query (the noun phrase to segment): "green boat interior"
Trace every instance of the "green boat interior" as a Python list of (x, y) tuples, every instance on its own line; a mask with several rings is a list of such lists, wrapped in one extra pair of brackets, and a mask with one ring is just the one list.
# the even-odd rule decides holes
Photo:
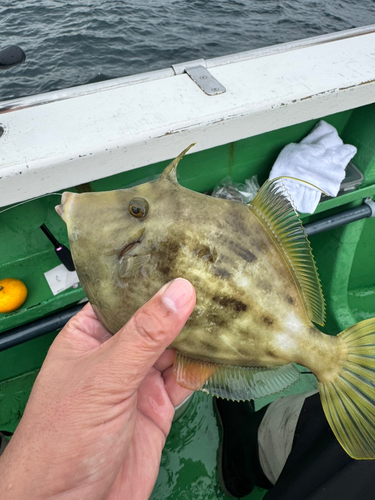
[[(70, 288), (54, 296), (47, 283), (44, 273), (60, 264), (52, 245), (40, 228), (42, 224), (46, 225), (58, 241), (68, 246), (66, 227), (54, 208), (59, 202), (59, 196), (49, 195), (38, 199), (0, 209), (0, 278), (17, 278), (23, 281), (29, 290), (27, 300), (20, 309), (8, 314), (0, 314), (0, 338), (11, 330), (72, 306), (85, 298), (81, 287)], [(310, 239), (317, 264), (327, 305), (327, 319), (322, 331), (334, 335), (361, 320), (375, 316), (375, 268), (374, 263), (375, 218), (366, 218), (311, 236)], [(200, 499), (211, 500), (228, 498), (220, 488), (217, 475), (217, 456), (220, 439), (220, 429), (213, 408), (212, 396), (197, 392), (178, 410), (163, 453), (159, 476), (151, 499)], [(256, 174), (260, 184), (266, 180), (273, 164), (282, 148), (292, 142), (298, 142), (309, 133), (319, 119), (309, 121), (199, 152), (187, 155), (179, 164), (179, 180), (184, 187), (204, 193), (210, 192), (224, 177), (229, 176), (237, 183)], [(321, 202), (313, 215), (301, 217), (304, 224), (361, 205), (366, 197), (375, 198), (375, 104), (320, 118), (335, 126), (344, 143), (353, 144), (359, 150), (352, 161), (365, 177), (361, 184), (335, 198), (328, 198)], [(50, 345), (58, 332), (54, 331), (0, 352), (0, 430), (13, 432), (21, 417), (35, 378)], [(89, 184), (71, 187), (70, 191), (81, 192), (85, 190), (101, 191), (123, 188), (157, 178), (169, 162), (165, 161), (94, 181)], [(313, 390), (316, 384), (314, 376), (304, 373), (298, 382), (284, 393), (290, 394)], [(247, 498), (253, 500), (263, 498), (264, 491), (256, 488)], [(257, 409), (276, 397), (256, 401)]]

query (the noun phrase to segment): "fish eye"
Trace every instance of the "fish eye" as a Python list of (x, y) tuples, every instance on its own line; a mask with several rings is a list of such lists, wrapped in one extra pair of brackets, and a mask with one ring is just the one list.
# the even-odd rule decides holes
[(149, 210), (149, 205), (146, 199), (136, 198), (132, 200), (131, 200), (128, 206), (129, 214), (138, 219), (143, 220), (148, 216)]

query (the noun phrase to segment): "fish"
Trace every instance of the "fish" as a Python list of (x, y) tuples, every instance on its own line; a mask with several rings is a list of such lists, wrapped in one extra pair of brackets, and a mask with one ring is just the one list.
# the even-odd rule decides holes
[(211, 197), (188, 189), (180, 185), (177, 178), (177, 166), (190, 146), (167, 166), (158, 179), (125, 189), (105, 192), (63, 193), (61, 204), (55, 208), (66, 224), (72, 256), (80, 282), (97, 316), (108, 331), (114, 335), (129, 320), (131, 316), (165, 284), (178, 277), (186, 278), (194, 285), (197, 299), (196, 305), (185, 326), (170, 347), (176, 349), (174, 372), (178, 383), (185, 387), (235, 401), (254, 399), (278, 393), (296, 381), (301, 375), (295, 364), (305, 366), (316, 376), (324, 413), (337, 439), (346, 452), (354, 459), (375, 459), (375, 318), (364, 320), (335, 336), (324, 334), (316, 325), (324, 326), (325, 302), (311, 247), (298, 215), (280, 179), (265, 182), (251, 203), (247, 204)]

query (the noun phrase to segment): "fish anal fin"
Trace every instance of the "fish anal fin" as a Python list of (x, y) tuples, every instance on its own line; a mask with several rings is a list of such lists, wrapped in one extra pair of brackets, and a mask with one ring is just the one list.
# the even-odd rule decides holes
[(204, 384), (212, 375), (216, 369), (217, 364), (209, 363), (187, 357), (178, 352), (177, 351), (174, 366), (174, 373), (178, 384), (188, 389), (195, 390), (200, 390)]
[(319, 277), (310, 244), (296, 210), (291, 199), (280, 178), (271, 181), (267, 181), (261, 188), (254, 199), (249, 205), (269, 234), (278, 245), (291, 271), (302, 297), (309, 319), (320, 325), (325, 325), (325, 304)]
[(235, 401), (244, 401), (268, 396), (279, 392), (287, 388), (299, 379), (300, 374), (297, 368), (292, 364), (275, 367), (250, 367), (230, 366), (196, 360), (177, 352), (174, 367), (174, 371), (177, 383), (187, 388), (194, 390), (200, 390), (213, 396), (219, 397)]

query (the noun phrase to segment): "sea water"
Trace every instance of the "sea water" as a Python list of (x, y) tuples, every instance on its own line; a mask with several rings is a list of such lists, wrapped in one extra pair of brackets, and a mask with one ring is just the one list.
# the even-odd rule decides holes
[(20, 45), (26, 53), (27, 59), (24, 64), (0, 72), (0, 101), (167, 67), (173, 64), (199, 58), (205, 59), (375, 23), (375, 0), (369, 0), (129, 0), (2, 0), (0, 4), (0, 49), (10, 45)]

